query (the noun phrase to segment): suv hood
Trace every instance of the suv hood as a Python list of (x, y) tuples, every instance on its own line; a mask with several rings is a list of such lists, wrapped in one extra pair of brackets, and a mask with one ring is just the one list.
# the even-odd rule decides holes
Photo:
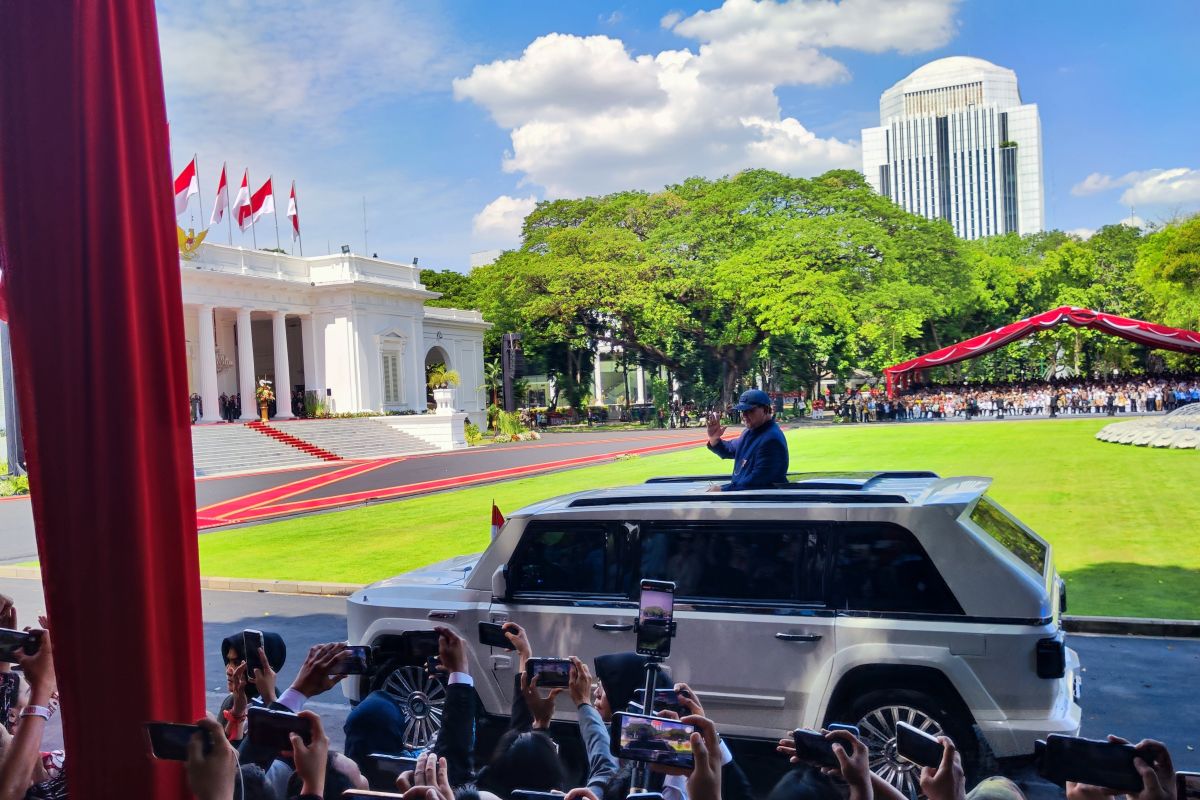
[(482, 555), (477, 553), (454, 558), (433, 564), (372, 584), (368, 588), (412, 586), (462, 586)]

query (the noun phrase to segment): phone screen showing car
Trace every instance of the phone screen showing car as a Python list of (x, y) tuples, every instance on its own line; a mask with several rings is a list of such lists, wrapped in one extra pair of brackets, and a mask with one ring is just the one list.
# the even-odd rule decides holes
[(569, 659), (562, 658), (532, 658), (527, 660), (526, 665), (527, 676), (530, 681), (537, 677), (537, 688), (566, 688), (569, 684), (570, 670), (572, 665)]
[(1054, 783), (1077, 782), (1127, 792), (1138, 792), (1144, 784), (1133, 762), (1138, 752), (1133, 745), (1050, 734), (1047, 738), (1038, 773)]
[(1177, 800), (1200, 800), (1200, 773), (1194, 772), (1176, 772), (1177, 788)]
[(678, 721), (660, 717), (622, 713), (615, 713), (612, 720), (611, 739), (612, 752), (617, 758), (690, 770), (694, 768), (694, 761), (690, 735), (696, 728)]
[(897, 753), (903, 758), (919, 766), (937, 768), (941, 763), (945, 749), (939, 741), (929, 734), (907, 723), (897, 721), (896, 730), (896, 743)]
[(641, 580), (641, 585), (636, 650), (638, 654), (661, 658), (668, 658), (670, 651), (675, 583), (664, 581)]
[(363, 675), (369, 672), (371, 664), (371, 651), (369, 646), (347, 646), (340, 658), (332, 667), (331, 675)]
[[(186, 761), (189, 742), (194, 734), (202, 730), (196, 725), (161, 722), (150, 722), (145, 725), (149, 740), (151, 752), (154, 758), (162, 760)], [(204, 733), (203, 753), (207, 754), (211, 753), (213, 744), (208, 734)]]
[(826, 767), (838, 767), (839, 763), (832, 748), (833, 742), (829, 740), (820, 732), (807, 729), (795, 729), (793, 733), (794, 745), (797, 757), (801, 762)]
[(402, 634), (402, 639), (408, 651), (408, 656), (411, 661), (418, 663), (425, 662), (429, 657), (439, 655), (439, 636), (436, 631), (409, 631)]
[(243, 649), (246, 666), (246, 674), (248, 681), (252, 676), (255, 670), (261, 670), (263, 666), (259, 657), (259, 650), (264, 647), (264, 638), (261, 631), (251, 629), (243, 630)]
[(480, 621), (478, 625), (479, 629), (479, 639), (481, 644), (492, 647), (510, 650), (515, 650), (516, 646), (506, 637), (503, 624)]

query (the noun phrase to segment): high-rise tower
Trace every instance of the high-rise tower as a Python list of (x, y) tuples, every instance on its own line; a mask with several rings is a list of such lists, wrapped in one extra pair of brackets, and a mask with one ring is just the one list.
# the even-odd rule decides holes
[(949, 220), (958, 236), (973, 239), (1012, 232), (1024, 234), (1044, 229), (1040, 119), (1036, 104), (1022, 104), (1014, 71), (977, 58), (957, 56), (936, 60), (916, 70), (880, 95), (880, 127), (862, 130), (864, 176), (875, 189), (909, 211), (929, 218)]

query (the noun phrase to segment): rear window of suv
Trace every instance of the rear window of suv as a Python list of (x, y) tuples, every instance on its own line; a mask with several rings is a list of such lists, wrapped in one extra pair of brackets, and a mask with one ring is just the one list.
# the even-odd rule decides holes
[(996, 506), (983, 496), (979, 501), (969, 518), (1018, 559), (1032, 568), (1040, 575), (1044, 574), (1047, 548), (1010, 519)]

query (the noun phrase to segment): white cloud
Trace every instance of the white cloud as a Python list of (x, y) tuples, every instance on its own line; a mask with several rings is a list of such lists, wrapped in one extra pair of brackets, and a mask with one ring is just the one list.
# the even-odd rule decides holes
[(837, 47), (873, 52), (911, 52), (944, 46), (954, 35), (957, 0), (796, 0), (792, 2), (729, 0), (720, 8), (687, 16), (674, 10), (661, 18), (661, 26), (698, 43), (695, 49), (665, 50), (656, 54), (632, 54), (618, 38), (554, 33), (536, 38), (518, 58), (477, 65), (468, 76), (454, 80), (455, 98), (476, 102), (510, 133), (512, 146), (501, 162), (505, 171), (520, 175), (520, 184), (540, 186), (548, 197), (603, 193), (626, 188), (652, 189), (696, 175), (715, 177), (753, 167), (767, 167), (797, 175), (813, 175), (832, 168), (860, 166), (859, 143), (820, 137), (797, 119), (783, 115), (776, 90), (785, 85), (826, 85), (850, 79), (849, 69), (822, 49)]
[(515, 246), (519, 241), (524, 218), (533, 211), (537, 203), (536, 195), (520, 198), (502, 195), (491, 202), (473, 217), (473, 231), (478, 238), (496, 244)]
[(681, 36), (708, 42), (729, 41), (748, 34), (770, 32), (787, 38), (797, 47), (840, 47), (874, 53), (892, 50), (904, 53), (915, 53), (948, 45), (956, 31), (954, 16), (959, 4), (957, 0), (793, 0), (785, 3), (774, 0), (727, 0), (719, 9), (702, 11), (668, 26)]
[(1118, 224), (1130, 227), (1141, 228), (1146, 228), (1148, 224), (1144, 219), (1136, 215), (1131, 215), (1131, 216), (1121, 219)]
[(1081, 182), (1071, 188), (1071, 194), (1075, 196), (1085, 196), (1106, 191), (1120, 185), (1119, 181), (1106, 174), (1096, 173), (1092, 173)]
[(1127, 206), (1159, 205), (1170, 206), (1200, 202), (1200, 169), (1176, 168), (1164, 170), (1154, 170), (1138, 175), (1121, 197), (1121, 202)]
[(1072, 235), (1084, 240), (1090, 239), (1096, 232), (1096, 229), (1084, 227), (1080, 227), (1065, 231), (1068, 235)]

